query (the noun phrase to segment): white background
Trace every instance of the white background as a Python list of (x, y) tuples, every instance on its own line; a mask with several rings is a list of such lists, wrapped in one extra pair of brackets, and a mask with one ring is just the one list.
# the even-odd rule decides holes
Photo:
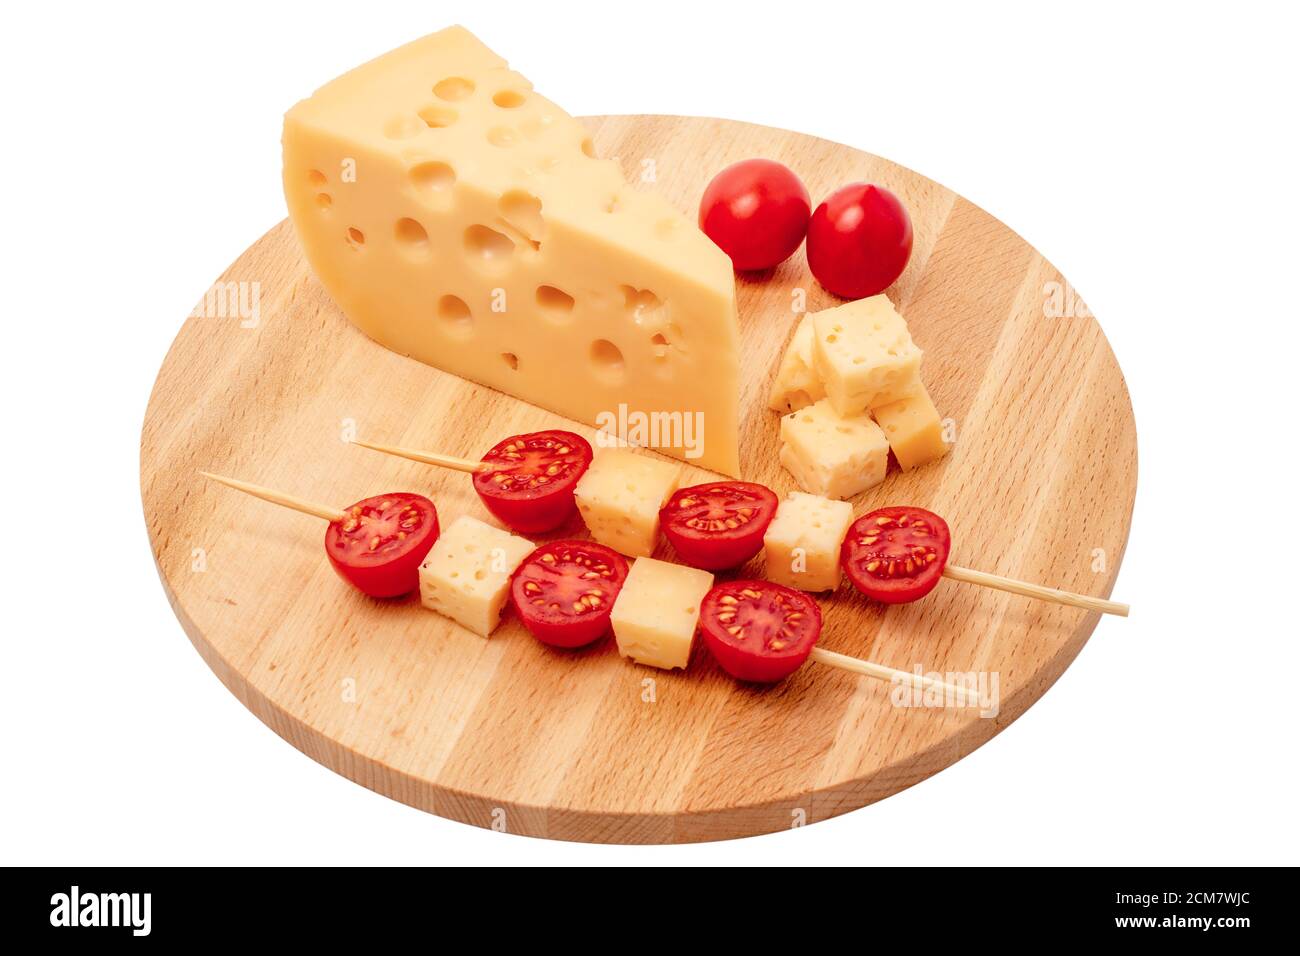
[[(680, 3), (223, 3), (215, 5), (20, 4), (7, 10), (3, 42), (4, 448), (3, 784), (0, 791), (3, 863), (501, 862), (1221, 863), (1300, 863), (1295, 818), (1298, 630), (1295, 620), (1297, 277), (1296, 23), (1256, 5), (1038, 4)], [(183, 636), (156, 578), (141, 513), (137, 466), (139, 431), (152, 380), (184, 315), (222, 268), (285, 214), (278, 177), (281, 113), (328, 77), (453, 21), (466, 24), (573, 114), (648, 112), (717, 115), (810, 132), (887, 156), (946, 184), (1009, 223), (1070, 276), (1102, 323), (1126, 374), (1139, 426), (1140, 482), (1130, 545), (1114, 596), (1136, 605), (1131, 620), (1106, 620), (1060, 682), (1022, 719), (973, 755), (919, 786), (866, 809), (791, 833), (707, 846), (634, 848), (570, 845), (501, 835), (438, 819), (380, 797), (322, 768), (267, 730), (221, 686)]]

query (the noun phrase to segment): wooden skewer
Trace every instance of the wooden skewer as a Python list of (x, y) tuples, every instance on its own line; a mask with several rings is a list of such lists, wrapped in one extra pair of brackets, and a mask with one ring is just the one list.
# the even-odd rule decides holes
[(956, 581), (961, 581), (1072, 607), (1125, 617), (1129, 615), (1130, 608), (1127, 604), (1042, 586), (1005, 577), (949, 564), (943, 569), (943, 576)]
[(887, 682), (899, 681), (924, 690), (933, 689), (943, 691), (946, 700), (949, 694), (964, 706), (980, 706), (977, 694), (974, 690), (936, 680), (910, 672), (900, 670), (814, 646), (810, 657), (822, 664)]
[(367, 442), (353, 438), (352, 443), (369, 449), (415, 461), (468, 473), (481, 473), (494, 470), (494, 466), (488, 463), (411, 449)]
[(200, 471), (199, 474), (232, 488), (263, 500), (333, 522), (342, 520), (345, 516), (344, 512), (314, 503), (262, 486), (206, 472)]

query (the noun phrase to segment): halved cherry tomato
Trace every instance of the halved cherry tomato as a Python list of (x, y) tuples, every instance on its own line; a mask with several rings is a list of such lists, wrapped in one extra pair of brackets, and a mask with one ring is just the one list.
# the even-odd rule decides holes
[(483, 461), (494, 466), (493, 471), (476, 473), (473, 478), (474, 487), (488, 510), (513, 530), (529, 533), (550, 531), (562, 525), (575, 511), (574, 487), (592, 461), (593, 453), (588, 441), (568, 431), (550, 430), (509, 437), (498, 443), (483, 456)]
[(761, 484), (736, 481), (722, 481), (678, 489), (660, 510), (660, 520), (665, 535), (673, 545), (684, 563), (706, 570), (718, 570), (735, 567), (749, 560), (762, 548), (764, 535), (774, 516), (778, 505), (777, 495)]
[(894, 604), (911, 602), (927, 595), (938, 583), (950, 552), (951, 536), (946, 522), (939, 516), (924, 509), (907, 506), (892, 506), (870, 512), (857, 519), (850, 527), (841, 549), (841, 566), (855, 587), (865, 595), (880, 602)]
[(330, 562), (341, 577), (368, 595), (379, 598), (395, 597), (416, 590), (419, 584), (418, 568), (440, 535), (440, 530), (436, 507), (428, 498), (413, 493), (393, 493), (364, 499), (346, 509), (344, 518), (328, 525), (325, 537), (325, 548)]
[(520, 564), (512, 576), (511, 599), (517, 614), (530, 633), (543, 642), (557, 647), (572, 648), (585, 646), (608, 632), (611, 608), (629, 572), (626, 560), (611, 549), (591, 541), (563, 540), (542, 545)]
[(820, 635), (823, 620), (817, 603), (805, 593), (776, 583), (760, 580), (738, 580), (720, 583), (707, 593), (701, 605), (700, 626), (707, 646), (724, 671), (740, 680), (764, 683), (779, 681), (798, 669), (810, 654)]
[(718, 174), (705, 189), (699, 209), (699, 226), (732, 260), (736, 270), (758, 270), (775, 266), (790, 256), (805, 238), (811, 208), (809, 194), (797, 176), (786, 165), (767, 159), (750, 159), (729, 166)]
[(913, 230), (906, 208), (892, 192), (874, 185), (859, 183), (843, 187), (819, 205), (809, 221), (806, 250), (809, 267), (821, 285), (837, 296), (853, 300), (881, 293), (902, 274), (909, 260), (913, 243)]

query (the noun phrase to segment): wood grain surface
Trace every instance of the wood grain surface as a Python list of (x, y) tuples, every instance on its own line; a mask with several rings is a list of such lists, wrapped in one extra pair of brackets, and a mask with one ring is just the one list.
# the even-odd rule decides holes
[[(510, 615), (490, 639), (479, 638), (410, 600), (369, 600), (339, 581), (323, 555), (324, 522), (249, 498), (198, 477), (203, 468), (337, 506), (394, 489), (418, 491), (436, 499), (444, 526), (463, 512), (491, 521), (465, 476), (349, 446), (350, 436), (475, 458), (506, 434), (559, 426), (591, 436), (591, 429), (389, 352), (350, 326), (309, 272), (286, 220), (253, 245), (221, 276), (221, 283), (247, 283), (245, 319), (208, 308), (185, 321), (158, 375), (141, 436), (141, 478), (145, 516), (165, 591), (194, 646), (235, 696), (278, 734), (322, 764), (386, 796), (452, 819), (518, 834), (598, 842), (686, 842), (752, 835), (825, 819), (886, 797), (956, 762), (1022, 714), (1064, 671), (1097, 625), (1097, 615), (947, 581), (921, 602), (884, 609), (847, 588), (823, 599), (824, 647), (909, 671), (997, 674), (997, 716), (970, 709), (898, 706), (890, 685), (810, 663), (782, 684), (765, 689), (734, 683), (698, 645), (686, 672), (645, 669), (618, 657), (611, 637), (582, 652), (559, 652), (535, 642)], [(948, 460), (907, 474), (896, 472), (854, 501), (856, 510), (910, 502), (944, 514), (952, 528), (956, 563), (1099, 596), (1109, 596), (1125, 548), (1136, 484), (1136, 430), (1123, 377), (1099, 326), (1071, 296), (1060, 273), (1001, 222), (925, 177), (868, 154), (814, 137), (726, 120), (653, 116), (588, 118), (600, 155), (617, 158), (633, 183), (652, 167), (656, 190), (691, 212), (707, 180), (726, 163), (757, 155), (781, 160), (800, 174), (816, 200), (847, 181), (871, 180), (898, 193), (913, 214), (915, 247), (910, 266), (890, 292), (925, 354), (923, 374), (941, 414), (954, 420), (958, 442)], [(767, 391), (802, 295), (810, 312), (836, 303), (811, 279), (802, 250), (771, 273), (737, 277), (742, 341), (742, 476), (786, 493), (794, 484), (777, 463), (778, 417), (766, 409)]]

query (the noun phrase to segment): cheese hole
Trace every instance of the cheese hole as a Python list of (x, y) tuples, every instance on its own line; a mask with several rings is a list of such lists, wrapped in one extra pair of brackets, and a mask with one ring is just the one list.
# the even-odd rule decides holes
[(574, 298), (558, 288), (547, 285), (539, 286), (536, 292), (536, 300), (539, 308), (544, 316), (554, 321), (561, 322), (571, 318), (575, 305)]
[(621, 198), (618, 194), (614, 194), (606, 203), (605, 208), (605, 212), (610, 214), (615, 213), (621, 208)]
[(528, 118), (519, 125), (524, 136), (532, 141), (541, 137), (543, 133), (555, 123), (555, 117), (551, 114), (547, 113), (539, 116)]
[(347, 242), (355, 249), (359, 249), (364, 246), (365, 240), (364, 233), (355, 227), (349, 227), (347, 231)]
[(408, 139), (417, 135), (425, 128), (418, 117), (406, 116), (400, 116), (389, 120), (384, 126), (384, 133), (387, 138), (397, 140)]
[(545, 233), (545, 223), (542, 213), (542, 203), (539, 198), (523, 190), (511, 190), (502, 196), (499, 202), (499, 209), (503, 219), (537, 248)]
[(453, 110), (438, 106), (429, 106), (419, 111), (419, 117), (428, 128), (443, 128), (451, 125), (457, 120), (458, 114)]
[(523, 105), (526, 99), (524, 94), (515, 90), (503, 90), (498, 92), (493, 96), (492, 100), (495, 105), (504, 109), (514, 109)]
[(613, 342), (605, 339), (598, 339), (593, 342), (590, 348), (590, 356), (593, 367), (598, 374), (611, 383), (617, 383), (621, 381), (625, 370), (623, 354)]
[(581, 152), (589, 158), (596, 158), (593, 140), (589, 136), (581, 142)]
[(319, 170), (313, 169), (308, 172), (308, 183), (314, 187), (319, 187), (324, 186), (327, 181), (326, 176)]
[(418, 164), (410, 170), (410, 176), (413, 184), (420, 190), (435, 192), (444, 192), (454, 185), (456, 178), (455, 172), (451, 166), (443, 162), (431, 161)]
[(466, 335), (472, 330), (473, 322), (472, 312), (464, 300), (454, 295), (444, 295), (439, 299), (436, 310), (438, 319), (447, 327), (459, 334)]
[(506, 365), (512, 370), (517, 370), (519, 363), (517, 355), (509, 352), (503, 352), (501, 356)]
[(317, 206), (323, 209), (329, 208), (332, 204), (332, 197), (327, 193), (319, 193), (316, 197), (316, 202)]
[(540, 172), (549, 173), (553, 171), (560, 163), (560, 158), (553, 156), (545, 156), (537, 162), (537, 168)]
[(398, 244), (410, 253), (422, 255), (427, 253), (429, 247), (427, 231), (419, 222), (413, 219), (404, 217), (398, 220), (395, 227), (395, 238)]
[(462, 100), (472, 95), (476, 87), (472, 80), (462, 77), (448, 77), (437, 83), (433, 88), (434, 95), (445, 101), (453, 102)]
[(513, 128), (502, 126), (492, 128), (487, 135), (488, 141), (493, 145), (504, 148), (512, 147), (518, 143), (520, 138), (519, 134)]
[(661, 333), (657, 333), (652, 336), (653, 353), (656, 360), (662, 360), (667, 357), (670, 344), (667, 338)]
[(504, 266), (514, 252), (515, 244), (511, 239), (502, 233), (483, 225), (473, 225), (466, 230), (464, 238), (465, 248), (470, 257), (490, 266)]
[(663, 305), (662, 301), (656, 294), (649, 290), (638, 289), (629, 285), (624, 285), (619, 288), (624, 297), (624, 306), (637, 324), (644, 324), (661, 309)]

